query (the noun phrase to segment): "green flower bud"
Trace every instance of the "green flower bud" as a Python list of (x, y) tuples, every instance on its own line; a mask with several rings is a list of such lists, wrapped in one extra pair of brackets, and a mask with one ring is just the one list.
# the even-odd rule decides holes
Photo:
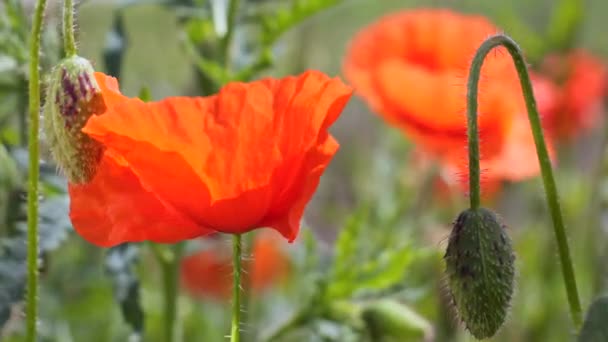
[(92, 114), (103, 112), (104, 104), (100, 89), (94, 77), (94, 70), (89, 61), (81, 57), (73, 56), (63, 60), (54, 68), (49, 79), (43, 115), (44, 115), (43, 129), (53, 157), (70, 182), (75, 183), (85, 183), (91, 180), (95, 174), (98, 165), (103, 153), (103, 146), (80, 131)]
[(504, 227), (493, 212), (483, 208), (474, 210), (469, 209), (461, 213), (454, 224), (444, 258), (446, 262), (446, 274), (450, 292), (460, 317), (471, 334), (478, 339), (482, 339), (492, 337), (502, 325), (507, 315), (514, 288), (514, 262), (515, 258), (510, 239), (506, 232)]

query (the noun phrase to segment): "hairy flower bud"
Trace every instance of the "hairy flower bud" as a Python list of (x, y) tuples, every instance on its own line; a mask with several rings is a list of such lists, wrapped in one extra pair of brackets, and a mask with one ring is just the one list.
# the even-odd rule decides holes
[(44, 133), (51, 150), (53, 157), (70, 182), (77, 183), (85, 183), (91, 180), (95, 174), (99, 162), (103, 153), (103, 148), (100, 144), (81, 132), (81, 130), (91, 115), (103, 111), (104, 104), (100, 89), (94, 77), (94, 71), (89, 61), (81, 57), (75, 56), (62, 60), (53, 70), (49, 79), (44, 110)]
[(493, 212), (483, 208), (474, 210), (469, 209), (461, 213), (454, 224), (444, 258), (446, 262), (446, 272), (450, 292), (461, 319), (474, 337), (481, 339), (492, 337), (502, 325), (509, 309), (514, 287), (514, 262), (515, 258), (510, 240), (503, 226)]

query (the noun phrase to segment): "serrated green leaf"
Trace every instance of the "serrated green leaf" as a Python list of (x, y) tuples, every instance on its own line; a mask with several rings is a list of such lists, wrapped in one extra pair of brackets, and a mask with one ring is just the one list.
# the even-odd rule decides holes
[(356, 257), (359, 240), (359, 235), (367, 221), (369, 213), (369, 208), (366, 206), (361, 206), (348, 220), (338, 236), (335, 247), (335, 257), (333, 269), (334, 277), (337, 280), (348, 276), (349, 273), (353, 272), (352, 264)]
[(403, 281), (407, 271), (416, 257), (413, 245), (408, 245), (397, 250), (383, 253), (376, 259), (371, 260), (361, 266), (361, 275), (357, 284), (357, 288), (368, 292), (381, 291), (398, 284)]
[(115, 299), (120, 305), (124, 320), (131, 326), (135, 334), (139, 335), (143, 332), (144, 324), (144, 313), (141, 304), (139, 287), (140, 288), (139, 280), (135, 272), (135, 266), (138, 260), (139, 251), (137, 246), (133, 244), (127, 243), (112, 248), (107, 252), (105, 265), (107, 274), (112, 278)]
[(608, 325), (606, 324), (608, 321), (608, 295), (597, 299), (593, 302), (588, 311), (582, 328), (578, 340), (580, 342), (603, 342), (608, 341)]

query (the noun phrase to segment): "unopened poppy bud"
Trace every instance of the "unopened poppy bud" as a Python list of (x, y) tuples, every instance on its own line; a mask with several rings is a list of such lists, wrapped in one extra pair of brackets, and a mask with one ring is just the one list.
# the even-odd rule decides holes
[(94, 77), (94, 71), (89, 61), (81, 57), (74, 56), (65, 59), (58, 64), (52, 72), (48, 84), (44, 114), (44, 133), (49, 145), (53, 158), (71, 183), (85, 183), (91, 180), (95, 173), (103, 152), (103, 146), (80, 131), (92, 114), (103, 112), (104, 104), (100, 89)]
[(510, 239), (496, 215), (492, 211), (482, 208), (474, 210), (468, 209), (459, 215), (453, 227), (445, 256), (447, 280), (454, 303), (462, 320), (472, 335), (478, 339), (482, 339), (492, 337), (502, 325), (509, 309), (514, 287), (514, 262), (515, 258)]

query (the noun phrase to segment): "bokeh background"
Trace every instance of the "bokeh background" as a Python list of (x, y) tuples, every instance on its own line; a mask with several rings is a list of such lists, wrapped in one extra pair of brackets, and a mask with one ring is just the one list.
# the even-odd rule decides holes
[[(442, 257), (453, 219), (468, 204), (465, 194), (457, 188), (447, 196), (438, 196), (429, 172), (414, 161), (415, 146), (398, 130), (389, 126), (355, 95), (332, 131), (342, 146), (306, 212), (302, 236), (292, 245), (280, 242), (280, 256), (289, 262), (289, 271), (262, 291), (251, 294), (245, 329), (249, 341), (256, 341), (311, 301), (320, 283), (330, 287), (337, 303), (380, 298), (396, 299), (413, 311), (412, 336), (401, 340), (472, 341), (457, 320), (444, 290)], [(50, 163), (44, 168), (45, 194), (42, 205), (44, 225), (42, 243), (49, 245), (42, 272), (40, 329), (43, 341), (125, 341), (134, 337), (132, 326), (123, 318), (119, 299), (137, 295), (144, 313), (143, 341), (161, 341), (163, 322), (162, 287), (159, 267), (146, 245), (115, 251), (116, 255), (90, 245), (71, 232), (64, 190), (65, 182)], [(78, 7), (77, 38), (80, 55), (91, 60), (98, 71), (108, 69), (104, 56), (115, 44), (124, 43), (120, 75), (121, 89), (125, 95), (136, 96), (147, 87), (153, 100), (176, 95), (198, 95), (202, 94), (194, 62), (184, 45), (189, 19), (206, 13), (188, 1), (97, 1), (81, 1)], [(537, 33), (545, 32), (556, 0), (473, 1), (345, 0), (310, 17), (282, 35), (273, 47), (276, 64), (259, 76), (282, 76), (313, 68), (339, 77), (348, 43), (356, 32), (387, 14), (419, 7), (441, 7), (484, 15), (519, 41), (530, 55), (531, 68), (537, 67), (543, 56), (534, 55), (536, 42), (522, 30), (522, 25)], [(502, 215), (514, 242), (517, 258), (517, 286), (508, 321), (493, 341), (574, 341), (555, 243), (539, 176), (527, 181), (505, 184), (488, 204)], [(584, 308), (597, 296), (606, 292), (608, 224), (606, 213), (608, 202), (608, 165), (604, 160), (608, 129), (602, 121), (575, 141), (560, 147), (557, 177)], [(24, 107), (18, 94), (3, 87), (0, 91), (0, 140), (8, 149), (18, 175), (0, 185), (1, 233), (7, 236), (23, 223), (19, 208), (26, 156), (19, 140), (19, 116)], [(223, 341), (228, 330), (230, 300), (209, 296), (195, 296), (183, 287), (179, 296), (178, 333), (182, 341)], [(605, 62), (608, 52), (607, 25), (608, 1), (587, 0), (577, 46), (589, 50)], [(368, 340), (343, 319), (323, 317), (301, 325), (285, 337), (285, 341), (363, 341)], [(44, 73), (58, 56), (60, 1), (49, 1)], [(10, 314), (0, 336), (2, 341), (22, 341), (23, 326), (20, 303), (10, 304)], [(18, 85), (18, 65), (3, 57), (0, 63), (3, 83)], [(283, 0), (248, 1), (241, 3), (261, 3), (269, 11), (286, 6)], [(236, 31), (236, 43), (249, 40), (251, 27), (245, 23)], [(362, 268), (361, 274), (339, 277), (344, 268)], [(17, 256), (13, 265), (2, 264), (11, 274), (21, 272)], [(202, 246), (198, 242), (186, 245), (185, 255), (194, 254)], [(135, 276), (138, 280), (138, 293), (128, 292)], [(1, 259), (20, 253), (7, 248)], [(228, 239), (219, 237), (219, 244), (229, 250)], [(8, 160), (0, 168), (7, 176)], [(29, 17), (31, 4), (24, 4)]]

